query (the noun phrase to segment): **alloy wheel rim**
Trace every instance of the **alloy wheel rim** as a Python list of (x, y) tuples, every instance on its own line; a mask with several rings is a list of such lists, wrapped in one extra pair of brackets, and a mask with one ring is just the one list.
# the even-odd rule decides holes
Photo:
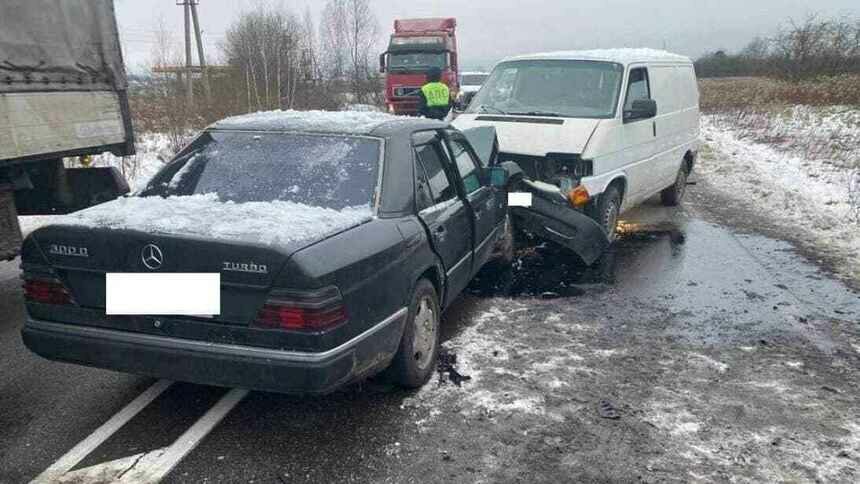
[(435, 313), (432, 303), (428, 297), (422, 297), (419, 303), (416, 315), (414, 319), (414, 331), (413, 356), (419, 369), (425, 369), (430, 363), (436, 338), (437, 325), (435, 323)]

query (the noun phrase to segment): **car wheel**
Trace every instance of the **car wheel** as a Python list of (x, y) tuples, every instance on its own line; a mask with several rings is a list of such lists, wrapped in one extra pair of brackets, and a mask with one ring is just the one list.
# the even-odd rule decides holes
[(683, 163), (679, 170), (674, 184), (661, 192), (661, 201), (666, 206), (679, 206), (686, 191), (688, 173)]
[(594, 218), (597, 222), (605, 231), (610, 242), (616, 241), (617, 236), (617, 227), (621, 205), (621, 196), (617, 186), (610, 186), (600, 197), (594, 214)]
[(438, 299), (434, 286), (427, 279), (420, 279), (416, 285), (408, 312), (407, 319), (398, 351), (393, 360), (391, 365), (386, 372), (390, 378), (395, 384), (408, 388), (418, 388), (427, 382), (435, 369), (439, 348), (439, 339), (440, 311)]

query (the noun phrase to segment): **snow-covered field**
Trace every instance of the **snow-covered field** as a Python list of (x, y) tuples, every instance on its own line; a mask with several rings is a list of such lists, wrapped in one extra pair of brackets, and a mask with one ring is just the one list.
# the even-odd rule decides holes
[(784, 226), (793, 228), (795, 233), (812, 242), (826, 252), (846, 261), (845, 276), (860, 276), (860, 110), (845, 107), (819, 108), (798, 106), (778, 113), (729, 113), (704, 116), (702, 125), (706, 146), (698, 170), (712, 186), (730, 197), (755, 206), (761, 214)]

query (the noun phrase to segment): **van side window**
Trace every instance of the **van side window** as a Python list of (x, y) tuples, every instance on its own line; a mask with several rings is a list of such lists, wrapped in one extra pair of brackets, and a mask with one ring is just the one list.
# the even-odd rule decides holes
[(633, 100), (651, 99), (650, 86), (647, 68), (637, 68), (630, 71), (628, 86), (624, 108), (625, 112), (632, 109)]
[(456, 196), (456, 192), (449, 180), (444, 168), (443, 159), (444, 155), (438, 140), (430, 143), (419, 146), (415, 148), (416, 158), (418, 161), (418, 167), (423, 168), (430, 190), (430, 194), (435, 205), (436, 204), (452, 199)]

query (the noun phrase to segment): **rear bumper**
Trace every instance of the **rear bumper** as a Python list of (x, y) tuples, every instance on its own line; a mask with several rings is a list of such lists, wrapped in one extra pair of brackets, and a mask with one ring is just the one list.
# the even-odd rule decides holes
[(323, 394), (332, 392), (343, 385), (379, 369), (390, 361), (398, 346), (407, 310), (402, 308), (364, 333), (338, 347), (319, 353), (285, 351), (245, 346), (214, 343), (41, 321), (29, 318), (22, 331), (23, 342), (30, 350), (48, 359), (174, 380), (203, 384), (296, 394)]

